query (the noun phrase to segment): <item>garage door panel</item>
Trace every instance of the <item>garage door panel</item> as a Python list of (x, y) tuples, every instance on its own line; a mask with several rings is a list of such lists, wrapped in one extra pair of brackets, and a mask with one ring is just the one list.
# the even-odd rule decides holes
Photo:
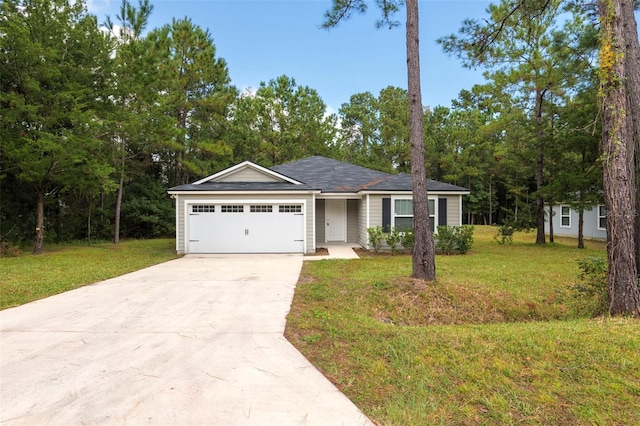
[(250, 228), (250, 234), (252, 238), (251, 243), (255, 252), (303, 252), (303, 247), (304, 217), (302, 214), (287, 213), (280, 212), (277, 209), (270, 213), (252, 213), (257, 216), (253, 222), (258, 223)]
[(202, 212), (203, 208), (197, 205), (192, 206), (189, 216), (189, 253), (288, 253), (295, 252), (299, 253), (304, 251), (304, 215), (300, 204), (287, 205), (269, 204), (216, 204)]
[(216, 215), (208, 214), (191, 214), (189, 228), (189, 253), (211, 253), (220, 252), (224, 246), (220, 237), (222, 229), (222, 224)]
[[(208, 253), (241, 252), (243, 247), (242, 242), (242, 237), (244, 237), (243, 218), (243, 211), (239, 211), (235, 208), (231, 208), (227, 205), (213, 205), (211, 211), (204, 213), (190, 213), (189, 240), (189, 253)], [(193, 210), (197, 205), (191, 208)]]

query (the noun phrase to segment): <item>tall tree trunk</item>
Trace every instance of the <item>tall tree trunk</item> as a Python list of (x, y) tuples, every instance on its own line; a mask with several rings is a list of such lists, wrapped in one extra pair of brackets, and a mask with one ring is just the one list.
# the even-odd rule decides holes
[(87, 220), (87, 235), (88, 245), (91, 245), (92, 241), (92, 231), (91, 227), (92, 209), (92, 204), (93, 199), (91, 191), (89, 191), (88, 202), (89, 202)]
[(608, 263), (607, 285), (611, 302), (609, 310), (612, 315), (625, 315), (640, 316), (640, 293), (638, 289), (635, 236), (635, 224), (634, 179), (629, 158), (629, 148), (630, 128), (628, 124), (626, 79), (624, 56), (625, 50), (624, 29), (625, 17), (622, 10), (622, 0), (600, 0), (599, 6), (601, 26), (600, 67), (600, 89), (603, 102), (603, 176), (605, 203), (607, 211)]
[[(640, 138), (636, 140), (635, 151), (635, 160), (636, 158), (635, 167), (635, 182), (636, 188), (635, 193), (636, 197), (635, 226), (636, 250), (636, 268), (639, 280), (640, 278)], [(639, 111), (638, 115), (640, 115), (640, 107)], [(640, 67), (640, 64), (637, 65)], [(637, 70), (640, 71), (640, 68)]]
[(121, 149), (122, 151), (120, 161), (120, 176), (118, 189), (115, 210), (114, 237), (114, 244), (118, 245), (120, 241), (120, 232), (121, 210), (122, 199), (125, 175), (126, 171), (126, 152), (127, 152), (125, 139), (121, 137)]
[[(635, 191), (636, 201), (635, 221), (636, 265), (636, 271), (640, 280), (640, 138), (636, 140), (635, 151), (635, 183), (636, 187)], [(638, 110), (640, 116), (640, 107)], [(640, 67), (640, 64), (637, 65)]]
[(124, 169), (120, 175), (119, 185), (117, 195), (115, 211), (114, 237), (114, 244), (118, 246), (120, 239), (120, 222), (121, 210), (122, 198), (124, 182)]
[(493, 195), (492, 194), (492, 174), (490, 174), (489, 179), (489, 225), (493, 225), (493, 215), (492, 208), (493, 210), (492, 199)]
[(581, 204), (578, 210), (578, 248), (580, 249), (584, 249), (584, 231), (583, 233), (584, 227), (584, 209)]
[(409, 107), (412, 187), (413, 192), (414, 224), (415, 241), (412, 259), (413, 272), (412, 277), (430, 281), (436, 280), (435, 255), (435, 248), (429, 218), (424, 151), (421, 92), (420, 79), (419, 37), (418, 0), (407, 0), (406, 5), (407, 14), (406, 33)]
[(630, 127), (629, 132), (632, 137), (629, 139), (630, 147), (630, 151), (634, 154), (629, 156), (631, 163), (631, 167), (634, 172), (636, 221), (635, 228), (636, 252), (636, 269), (640, 275), (640, 41), (638, 38), (637, 25), (634, 12), (634, 0), (622, 0), (622, 12), (625, 19), (623, 25), (623, 29), (625, 36), (625, 53), (626, 89), (628, 122)]
[(44, 190), (40, 188), (37, 191), (36, 221), (35, 234), (35, 239), (33, 251), (33, 254), (44, 254), (44, 248), (43, 246), (44, 242)]
[(537, 133), (536, 137), (537, 141), (536, 183), (536, 223), (537, 227), (536, 244), (545, 244), (546, 242), (544, 228), (545, 219), (544, 206), (545, 205), (542, 193), (544, 182), (544, 177), (543, 173), (544, 167), (544, 134), (542, 126), (542, 114), (544, 91), (540, 89), (536, 89), (536, 104), (535, 108), (536, 114)]

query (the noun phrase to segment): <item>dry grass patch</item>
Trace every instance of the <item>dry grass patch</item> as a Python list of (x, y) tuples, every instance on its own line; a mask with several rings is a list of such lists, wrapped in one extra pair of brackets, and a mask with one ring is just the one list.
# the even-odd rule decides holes
[[(499, 291), (485, 292), (458, 284), (429, 283), (411, 278), (404, 277), (392, 280), (390, 284), (396, 289), (389, 294), (388, 311), (379, 310), (374, 317), (385, 322), (393, 324), (411, 326), (443, 325), (448, 324), (477, 324), (501, 322), (508, 322), (511, 307), (520, 305), (508, 293)], [(533, 311), (532, 304), (523, 303), (520, 310)], [(533, 317), (534, 312), (529, 312), (528, 316)], [(521, 321), (524, 316), (519, 317)]]

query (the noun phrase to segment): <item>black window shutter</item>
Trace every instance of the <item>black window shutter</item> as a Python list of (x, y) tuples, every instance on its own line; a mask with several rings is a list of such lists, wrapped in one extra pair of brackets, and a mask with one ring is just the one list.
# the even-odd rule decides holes
[(382, 198), (382, 227), (385, 232), (389, 232), (391, 225), (391, 198)]
[(447, 224), (447, 199), (445, 198), (439, 198), (438, 201), (438, 225), (442, 226), (446, 226)]

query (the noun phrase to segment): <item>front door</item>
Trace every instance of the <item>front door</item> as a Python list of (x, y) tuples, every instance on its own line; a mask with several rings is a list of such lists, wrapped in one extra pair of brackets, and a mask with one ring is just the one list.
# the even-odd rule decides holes
[(325, 200), (325, 238), (326, 242), (346, 242), (346, 200)]

